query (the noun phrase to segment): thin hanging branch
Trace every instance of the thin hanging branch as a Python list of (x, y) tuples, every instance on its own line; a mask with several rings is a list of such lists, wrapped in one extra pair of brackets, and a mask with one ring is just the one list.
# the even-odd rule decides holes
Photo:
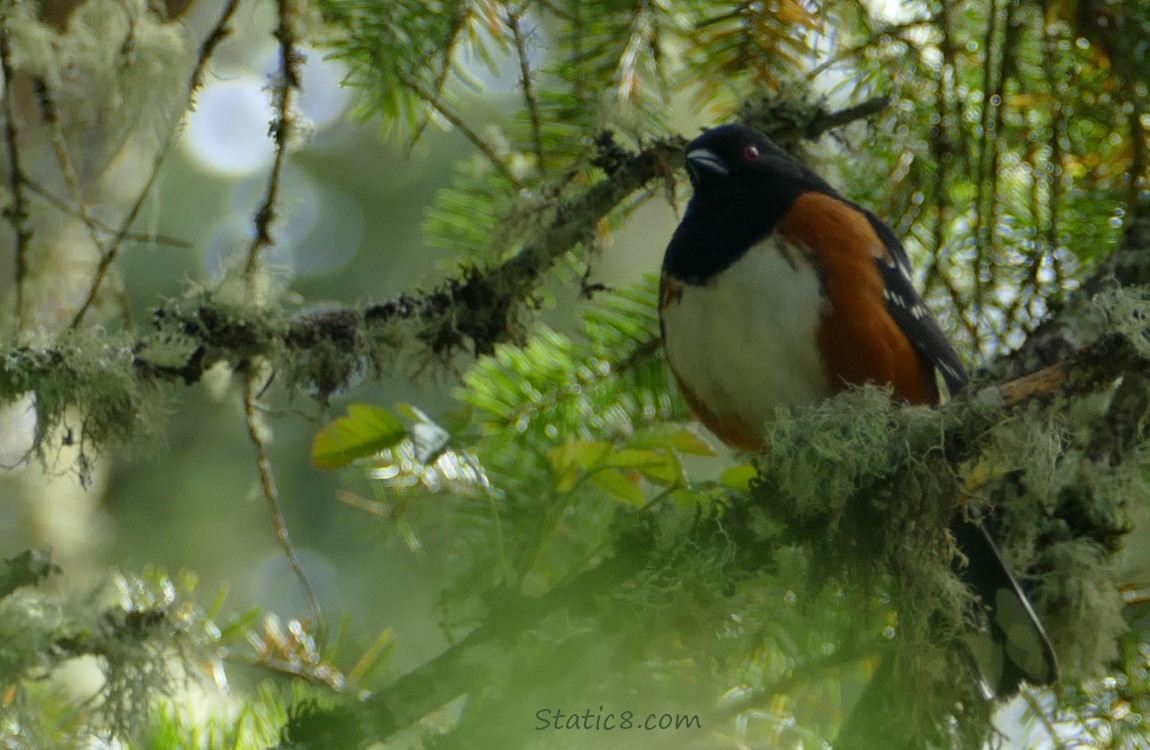
[(525, 34), (522, 25), (522, 16), (526, 9), (525, 5), (509, 14), (508, 23), (515, 46), (520, 69), (520, 85), (530, 120), (532, 135), (532, 142), (538, 168), (541, 173), (544, 169), (544, 152), (542, 136), (542, 123), (531, 74)]
[[(1061, 210), (1065, 176), (1063, 145), (1067, 140), (1067, 114), (1060, 95), (1061, 78), (1056, 66), (1060, 54), (1058, 46), (1061, 40), (1055, 36), (1051, 25), (1043, 25), (1042, 66), (1051, 101), (1051, 115), (1049, 146), (1050, 150), (1049, 162), (1053, 169), (1049, 178), (1048, 217), (1044, 233), (1044, 248), (1050, 259), (1059, 288), (1064, 284), (1064, 270), (1060, 252)], [(1048, 12), (1044, 1), (1042, 11)], [(1036, 216), (1036, 226), (1040, 218)]]
[[(982, 100), (981, 105), (974, 180), (975, 196), (971, 235), (975, 241), (975, 258), (971, 275), (972, 291), (969, 309), (980, 315), (984, 303), (985, 287), (984, 272), (992, 269), (996, 228), (992, 222), (997, 176), (991, 169), (991, 160), (997, 152), (997, 139), (992, 136), (992, 115), (999, 109), (1000, 103), (993, 98), (1001, 82), (996, 82), (995, 53), (999, 46), (997, 42), (1000, 8), (997, 0), (990, 0), (987, 16), (987, 28), (982, 42), (983, 60)], [(981, 337), (976, 323), (972, 335), (972, 344), (978, 355), (982, 355)], [(993, 182), (987, 186), (988, 179)]]
[[(1009, 106), (1005, 91), (1007, 82), (1014, 74), (1022, 26), (1017, 19), (1017, 3), (1009, 3), (1005, 12), (1003, 46), (993, 91), (987, 94), (987, 104), (994, 107), (991, 130), (988, 134), (989, 161), (987, 177), (990, 182), (987, 201), (986, 246), (988, 250), (985, 270), (982, 265), (977, 266), (978, 274), (989, 273), (992, 279), (1000, 276), (1000, 241), (999, 218), (1003, 200), (1000, 173), (1001, 149), (1006, 111)], [(1018, 322), (1008, 311), (1003, 324), (1006, 328)], [(976, 303), (972, 309), (981, 310), (980, 304)]]
[(450, 124), (467, 138), (500, 173), (516, 188), (521, 189), (525, 186), (520, 179), (516, 177), (507, 162), (496, 153), (490, 144), (468, 125), (462, 117), (447, 105), (437, 93), (430, 91), (421, 85), (416, 79), (409, 75), (403, 73), (402, 82), (431, 107)]
[(99, 257), (103, 257), (106, 251), (95, 222), (91, 216), (86, 202), (83, 197), (75, 168), (68, 150), (61, 128), (55, 99), (44, 78), (38, 77), (32, 82), (40, 105), (41, 116), (48, 127), (56, 157), (75, 211), (88, 231), (89, 238)]
[(276, 113), (270, 130), (275, 146), (274, 160), (268, 177), (264, 199), (256, 213), (254, 223), (255, 235), (248, 249), (244, 272), (250, 287), (253, 283), (261, 251), (275, 243), (271, 235), (271, 226), (276, 217), (276, 209), (282, 172), (294, 128), (294, 117), (292, 111), (293, 94), (301, 88), (300, 66), (301, 56), (297, 48), (296, 37), (293, 25), (294, 9), (290, 0), (277, 0), (277, 24), (275, 36), (279, 43), (280, 58), (277, 84), (275, 90)]
[[(152, 163), (148, 177), (96, 268), (91, 284), (83, 302), (76, 312), (70, 324), (71, 329), (79, 328), (96, 298), (105, 278), (123, 243), (150, 193), (162, 167), (176, 140), (178, 128), (172, 127), (162, 142)], [(241, 0), (228, 0), (218, 19), (202, 43), (197, 60), (187, 86), (187, 109), (191, 108), (195, 95), (202, 83), (202, 79), (208, 63), (218, 47), (231, 32), (230, 24)]]
[[(24, 183), (31, 194), (37, 196), (50, 206), (67, 215), (83, 219), (81, 213), (66, 200), (58, 196), (30, 177), (25, 176)], [(188, 241), (168, 235), (149, 233), (129, 233), (126, 238), (134, 242), (155, 244), (184, 249), (192, 249), (192, 244)], [(97, 232), (106, 235), (113, 235), (118, 230), (88, 213), (88, 218)]]
[(249, 438), (255, 449), (262, 493), (268, 505), (277, 539), (292, 571), (299, 583), (319, 633), (323, 634), (325, 627), (322, 610), (314, 590), (307, 578), (291, 541), (289, 531), (282, 510), (272, 468), (261, 429), (258, 423), (257, 403), (264, 386), (258, 386), (254, 367), (249, 367), (244, 376), (243, 405), (245, 420)]
[(928, 132), (930, 146), (938, 171), (931, 187), (934, 215), (930, 230), (934, 241), (924, 276), (924, 295), (929, 297), (937, 285), (945, 281), (945, 272), (941, 267), (945, 235), (945, 227), (950, 205), (948, 189), (951, 160), (945, 157), (952, 146), (952, 136), (945, 124), (946, 120), (942, 115), (948, 111), (948, 84), (954, 75), (955, 65), (955, 52), (951, 35), (949, 10), (945, 4), (940, 7), (937, 22), (941, 35), (939, 48), (942, 59), (936, 81), (934, 106), (940, 117), (939, 126)]

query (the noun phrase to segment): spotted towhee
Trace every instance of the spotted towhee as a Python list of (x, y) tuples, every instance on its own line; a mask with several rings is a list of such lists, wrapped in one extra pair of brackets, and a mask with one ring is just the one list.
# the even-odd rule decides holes
[[(944, 390), (954, 394), (969, 381), (960, 359), (912, 284), (908, 256), (891, 229), (873, 214), (839, 195), (829, 184), (750, 127), (734, 124), (711, 129), (688, 145), (685, 159), (694, 194), (664, 256), (658, 306), (668, 362), (693, 413), (727, 445), (751, 451), (765, 450), (765, 431), (778, 406), (818, 402), (853, 384), (890, 385), (895, 397), (911, 404), (939, 404)], [(1044, 686), (1058, 679), (1058, 664), (1044, 631), (1028, 600), (999, 554), (984, 524), (958, 518), (951, 530), (968, 564), (961, 571), (983, 604), (986, 637), (969, 639), (987, 697), (1014, 693), (1022, 681)]]

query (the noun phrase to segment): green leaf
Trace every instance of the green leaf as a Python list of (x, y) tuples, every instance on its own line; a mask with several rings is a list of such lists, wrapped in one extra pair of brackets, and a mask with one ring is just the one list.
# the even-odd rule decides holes
[(725, 469), (720, 476), (720, 481), (723, 485), (739, 491), (745, 492), (750, 490), (751, 482), (757, 477), (758, 473), (756, 467), (752, 464), (742, 464)]
[(707, 456), (715, 456), (716, 452), (712, 445), (704, 438), (691, 429), (680, 424), (664, 423), (645, 427), (626, 441), (629, 448), (658, 449), (670, 448), (680, 454)]
[(687, 428), (681, 428), (668, 438), (667, 442), (675, 450), (682, 454), (705, 456), (715, 456), (716, 452), (712, 445), (692, 430)]
[(655, 450), (643, 450), (631, 448), (623, 448), (610, 453), (606, 462), (608, 466), (624, 469), (644, 470), (666, 465), (666, 459), (662, 452)]
[(679, 458), (673, 450), (664, 449), (661, 453), (662, 462), (657, 465), (639, 468), (640, 473), (651, 482), (668, 487), (681, 486), (687, 483), (686, 472)]
[(571, 468), (576, 468), (587, 470), (598, 468), (614, 447), (610, 441), (581, 441), (568, 438), (566, 442), (549, 450), (548, 455), (551, 464), (555, 471), (561, 473)]
[(364, 404), (353, 404), (348, 406), (348, 415), (335, 420), (320, 431), (313, 442), (312, 457), (313, 464), (319, 469), (332, 469), (345, 467), (357, 459), (370, 456), (395, 445), (407, 436), (407, 430), (399, 419), (389, 411), (380, 407)]
[(646, 504), (646, 499), (638, 483), (619, 471), (612, 469), (604, 469), (594, 473), (589, 477), (590, 481), (604, 491), (611, 497), (624, 503), (641, 507)]

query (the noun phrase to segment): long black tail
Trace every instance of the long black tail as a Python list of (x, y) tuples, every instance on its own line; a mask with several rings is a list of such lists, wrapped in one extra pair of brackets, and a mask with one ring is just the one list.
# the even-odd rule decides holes
[(1036, 686), (1049, 685), (1059, 678), (1059, 669), (1056, 657), (1044, 629), (1025, 594), (1002, 558), (989, 532), (982, 522), (959, 519), (951, 527), (959, 549), (966, 560), (965, 564), (960, 563), (959, 574), (980, 598), (985, 615), (983, 628), (968, 635), (965, 639), (980, 672), (983, 692), (987, 698), (1013, 695), (1024, 681)]

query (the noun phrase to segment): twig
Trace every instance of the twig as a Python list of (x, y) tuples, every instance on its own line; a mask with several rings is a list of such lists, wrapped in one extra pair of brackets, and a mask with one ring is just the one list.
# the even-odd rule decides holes
[(510, 167), (494, 150), (491, 145), (469, 126), (462, 118), (443, 102), (440, 97), (424, 88), (421, 84), (410, 75), (405, 73), (400, 75), (402, 82), (418, 96), (433, 108), (449, 123), (463, 134), (514, 187), (520, 189), (524, 187), (523, 182), (515, 176)]
[(300, 88), (300, 56), (296, 47), (295, 34), (292, 24), (292, 13), (291, 0), (277, 0), (277, 25), (275, 36), (279, 43), (280, 56), (279, 79), (275, 90), (276, 112), (271, 128), (275, 146), (274, 160), (268, 178), (264, 200), (254, 216), (255, 236), (249, 247), (244, 271), (250, 291), (253, 284), (261, 250), (274, 244), (269, 230), (275, 218), (281, 175), (293, 129), (292, 104), (292, 94)]
[[(38, 196), (52, 207), (70, 216), (79, 216), (79, 212), (64, 200), (30, 177), (25, 176), (24, 183), (30, 193)], [(184, 249), (192, 249), (192, 242), (167, 235), (142, 233), (129, 233), (126, 238), (135, 242), (150, 243)], [(113, 234), (118, 230), (90, 215), (89, 219), (97, 231), (106, 234)]]
[(270, 461), (267, 455), (264, 439), (257, 421), (256, 404), (260, 388), (256, 387), (255, 367), (249, 366), (244, 378), (244, 389), (243, 404), (245, 421), (250, 439), (256, 451), (262, 491), (270, 511), (277, 538), (289, 565), (299, 583), (320, 634), (324, 631), (324, 623), (323, 614), (317, 597), (303, 570), (291, 541), (286, 521), (279, 503), (278, 494)]
[(886, 109), (892, 104), (893, 100), (891, 96), (879, 96), (835, 112), (820, 112), (808, 125), (806, 133), (807, 137), (816, 137), (827, 131), (861, 119), (865, 119)]
[[(1016, 17), (1017, 3), (1008, 3), (1005, 12), (1002, 51), (998, 66), (994, 88), (987, 93), (984, 107), (993, 106), (993, 124), (988, 135), (989, 160), (987, 175), (990, 184), (987, 194), (986, 244), (989, 251), (985, 261), (985, 270), (982, 264), (976, 266), (976, 275), (990, 274), (990, 278), (998, 278), (1001, 253), (999, 218), (1002, 202), (1000, 196), (1001, 190), (1000, 169), (1002, 136), (1006, 110), (1009, 106), (1008, 98), (1004, 95), (1007, 83), (1015, 67), (1021, 26)], [(1007, 327), (1018, 322), (1007, 313), (1002, 326)], [(982, 310), (981, 301), (974, 300), (973, 310)]]
[(989, 388), (986, 390), (996, 389), (1005, 407), (1013, 407), (1031, 398), (1053, 393), (1067, 382), (1071, 371), (1071, 363), (1056, 363), (1042, 369)]
[[(170, 152), (176, 140), (177, 128), (173, 126), (168, 132), (154, 157), (149, 174), (135, 201), (123, 220), (113, 239), (101, 259), (93, 276), (92, 282), (84, 301), (75, 314), (69, 327), (73, 329), (80, 327), (86, 314), (93, 304), (110, 267), (158, 178), (160, 169)], [(238, 7), (240, 0), (228, 0), (217, 21), (201, 45), (199, 54), (187, 87), (187, 109), (191, 106), (195, 94), (202, 82), (202, 77), (208, 62), (218, 47), (231, 32), (229, 25)]]
[[(439, 57), (439, 69), (431, 84), (432, 90), (441, 91), (445, 85), (452, 68), (452, 60), (457, 38), (473, 11), (470, 7), (458, 8), (442, 44), (432, 52), (422, 56), (418, 62), (409, 68), (416, 71), (422, 66), (430, 64), (430, 57)], [(423, 112), (420, 116), (419, 122), (413, 130), (403, 151), (404, 158), (410, 157), (417, 143), (428, 126), (430, 119), (427, 113)]]
[(32, 233), (27, 223), (28, 217), (27, 197), (24, 188), (24, 175), (20, 162), (21, 157), (15, 120), (15, 107), (12, 87), (15, 73), (11, 62), (11, 42), (7, 11), (0, 18), (0, 71), (3, 75), (4, 117), (5, 121), (4, 132), (9, 161), (9, 181), (12, 192), (12, 204), (4, 213), (15, 233), (15, 300), (17, 325), (22, 328), (24, 312), (24, 282), (28, 272), (28, 244)]
[[(56, 103), (46, 81), (40, 77), (35, 77), (32, 82), (40, 108), (43, 121), (47, 123), (53, 145), (64, 180), (75, 208), (70, 210), (65, 203), (65, 210), (78, 215), (87, 230), (89, 238), (96, 252), (97, 257), (103, 258), (105, 249), (97, 224), (89, 213), (88, 206), (83, 197), (75, 169), (68, 151), (60, 125)], [(130, 330), (134, 329), (130, 305), (121, 283), (117, 296), (125, 326)], [(134, 28), (134, 16), (129, 15), (129, 23)], [(31, 181), (25, 178), (25, 183), (32, 189)], [(134, 29), (129, 35), (129, 39), (133, 39)]]
[[(949, 174), (951, 161), (946, 155), (953, 147), (944, 116), (937, 128), (933, 129), (930, 136), (930, 146), (938, 172), (932, 182), (934, 214), (931, 230), (934, 240), (934, 245), (924, 277), (924, 295), (928, 297), (938, 283), (946, 281), (941, 262), (944, 239), (944, 229), (950, 201), (948, 188), (950, 184)], [(938, 113), (948, 112), (948, 82), (953, 83), (953, 72), (955, 68), (955, 51), (951, 38), (949, 9), (943, 3), (937, 16), (937, 24), (941, 32), (939, 47), (942, 59), (935, 90), (935, 108)]]
[(42, 119), (47, 123), (53, 145), (65, 183), (76, 211), (88, 231), (89, 237), (99, 257), (103, 257), (105, 250), (103, 243), (83, 197), (75, 169), (68, 151), (60, 125), (56, 103), (46, 81), (41, 77), (36, 77), (33, 83), (40, 106)]
[(805, 74), (805, 79), (812, 82), (822, 73), (845, 60), (859, 56), (878, 47), (882, 37), (897, 37), (901, 40), (905, 41), (901, 35), (905, 32), (918, 29), (925, 26), (934, 26), (937, 22), (937, 17), (916, 18), (903, 22), (893, 23), (876, 30), (870, 28), (866, 41), (855, 46), (847, 48), (830, 57), (813, 68)]
[(1028, 690), (1023, 690), (1021, 694), (1034, 716), (1036, 716), (1042, 724), (1048, 734), (1051, 741), (1057, 750), (1069, 750), (1069, 746), (1058, 732), (1057, 729), (1046, 712), (1042, 708), (1033, 692)]
[(513, 37), (520, 68), (520, 80), (521, 88), (528, 112), (531, 124), (533, 144), (538, 168), (542, 174), (544, 167), (544, 155), (541, 120), (530, 71), (526, 42), (521, 23), (521, 17), (526, 9), (525, 4), (509, 15), (508, 23)]
[[(1063, 143), (1067, 141), (1067, 114), (1061, 98), (1056, 93), (1062, 80), (1057, 69), (1057, 62), (1063, 58), (1059, 47), (1060, 39), (1055, 36), (1053, 25), (1043, 24), (1042, 68), (1051, 97), (1050, 131), (1048, 164), (1053, 168), (1050, 174), (1048, 199), (1049, 213), (1047, 225), (1044, 232), (1045, 250), (1049, 255), (1059, 288), (1063, 287), (1064, 269), (1059, 249), (1061, 229), (1061, 209), (1065, 174), (1063, 150)], [(1035, 225), (1039, 227), (1039, 216), (1034, 216)]]

